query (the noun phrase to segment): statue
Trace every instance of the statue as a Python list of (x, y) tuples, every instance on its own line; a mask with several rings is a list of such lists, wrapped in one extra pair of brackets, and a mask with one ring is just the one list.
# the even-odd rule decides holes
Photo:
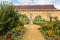
[(30, 20), (29, 24), (33, 24), (32, 15), (32, 10), (30, 13)]

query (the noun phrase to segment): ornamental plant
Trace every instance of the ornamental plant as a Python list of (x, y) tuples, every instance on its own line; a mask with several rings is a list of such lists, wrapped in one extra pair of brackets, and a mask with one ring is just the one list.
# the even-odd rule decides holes
[[(60, 39), (57, 38), (60, 37), (60, 19), (59, 21), (57, 17), (53, 17), (54, 21), (51, 21), (47, 22), (41, 26), (43, 27), (40, 28), (40, 30), (44, 35), (47, 39), (48, 37), (48, 40), (52, 40), (56, 39), (60, 40)], [(56, 38), (55, 39), (55, 37), (56, 37)]]
[(44, 35), (47, 35), (45, 36), (50, 37), (54, 35), (53, 24), (48, 22), (42, 25), (44, 26), (41, 27), (41, 31), (44, 32)]
[(10, 4), (3, 2), (1, 2), (0, 5), (0, 35), (5, 35), (9, 32), (15, 27), (19, 24), (18, 23), (19, 17), (18, 12), (14, 7), (11, 2)]
[(54, 26), (53, 24), (54, 28), (55, 34), (56, 35), (60, 36), (60, 19), (59, 21), (57, 17), (54, 17)]
[(20, 14), (20, 18), (19, 21), (20, 21), (24, 24), (28, 24), (29, 22), (29, 20), (26, 15), (22, 14)]
[(40, 17), (42, 16), (36, 16), (34, 20), (33, 21), (34, 24), (40, 25), (45, 23), (46, 21), (45, 20)]

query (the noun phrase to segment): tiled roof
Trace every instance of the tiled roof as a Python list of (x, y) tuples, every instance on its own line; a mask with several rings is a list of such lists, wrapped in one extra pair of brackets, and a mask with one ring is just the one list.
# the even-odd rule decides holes
[(15, 4), (15, 8), (19, 10), (50, 10), (57, 9), (53, 6), (55, 5), (18, 5), (16, 6)]

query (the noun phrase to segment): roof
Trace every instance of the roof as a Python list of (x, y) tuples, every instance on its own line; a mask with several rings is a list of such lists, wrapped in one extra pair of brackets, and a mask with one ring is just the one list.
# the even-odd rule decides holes
[(15, 8), (19, 10), (55, 10), (57, 9), (53, 6), (55, 5), (18, 5), (16, 6), (15, 4)]

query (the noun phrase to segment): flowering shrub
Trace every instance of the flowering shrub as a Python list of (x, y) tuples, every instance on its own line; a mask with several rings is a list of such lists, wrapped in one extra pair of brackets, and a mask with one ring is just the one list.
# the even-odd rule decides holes
[(48, 37), (53, 35), (54, 33), (53, 28), (53, 24), (51, 23), (46, 23), (42, 25), (41, 30), (43, 30), (44, 34)]

